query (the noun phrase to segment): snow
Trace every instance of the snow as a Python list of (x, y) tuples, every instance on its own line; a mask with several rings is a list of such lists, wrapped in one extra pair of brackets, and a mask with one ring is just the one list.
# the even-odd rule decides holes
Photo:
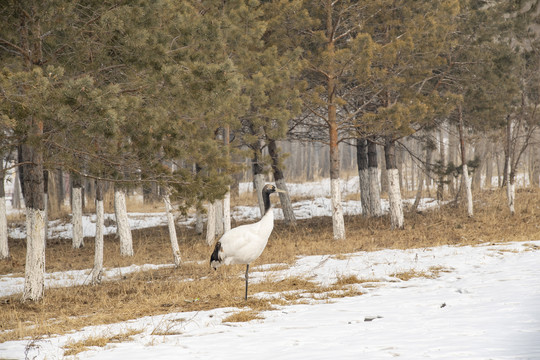
[[(357, 285), (364, 295), (326, 300), (309, 299), (307, 304), (289, 305), (262, 314), (264, 319), (241, 323), (223, 323), (225, 317), (244, 308), (240, 300), (239, 307), (152, 316), (111, 325), (92, 326), (70, 334), (39, 340), (10, 341), (0, 345), (0, 358), (64, 359), (62, 346), (92, 337), (137, 332), (130, 341), (94, 348), (69, 358), (86, 359), (163, 359), (178, 358), (201, 359), (296, 359), (300, 358), (321, 359), (335, 358), (344, 359), (387, 359), (395, 357), (402, 359), (540, 359), (540, 240), (523, 243), (488, 244), (459, 247), (448, 246), (411, 250), (384, 250), (373, 252), (361, 252), (337, 256), (303, 256), (289, 269), (272, 272), (270, 266), (258, 267), (251, 278), (297, 276), (308, 277), (323, 284), (331, 284), (341, 276), (354, 275), (369, 282)], [(404, 282), (391, 275), (410, 270), (421, 272), (439, 272), (437, 277), (418, 277)], [(251, 294), (263, 297), (267, 294)]]
[[(263, 319), (240, 323), (227, 323), (222, 320), (236, 312), (246, 309), (244, 302), (239, 300), (237, 308), (220, 308), (209, 311), (179, 312), (141, 318), (110, 325), (91, 326), (65, 335), (55, 335), (42, 339), (30, 339), (0, 343), (0, 359), (168, 359), (175, 358), (198, 359), (327, 359), (331, 358), (348, 359), (540, 359), (540, 240), (516, 243), (486, 244), (475, 246), (445, 246), (430, 248), (402, 250), (385, 250), (347, 254), (299, 257), (291, 267), (267, 264), (254, 267), (250, 275), (251, 282), (292, 277), (301, 277), (327, 287), (343, 277), (354, 276), (364, 281), (353, 286), (363, 294), (354, 297), (330, 298), (312, 296), (301, 289), (295, 290), (303, 297), (304, 303), (281, 306), (277, 310), (262, 312)], [(330, 215), (329, 184), (309, 183), (301, 185), (288, 184), (291, 195), (310, 198), (293, 204), (298, 219)], [(128, 333), (136, 333), (129, 340), (91, 349), (73, 356), (64, 356), (64, 346), (89, 338)], [(46, 287), (79, 285), (87, 282), (89, 270), (47, 273)], [(131, 229), (167, 224), (165, 213), (142, 214), (130, 213)], [(0, 276), (0, 297), (21, 292), (25, 278), (8, 274)], [(169, 266), (148, 264), (106, 270), (104, 280), (112, 280), (128, 273)], [(233, 216), (237, 221), (255, 219), (258, 215), (258, 206), (233, 208)], [(71, 238), (71, 225), (51, 222), (49, 236)], [(360, 201), (343, 201), (345, 214), (360, 214)], [(85, 236), (94, 236), (95, 216), (86, 216), (83, 225)], [(356, 179), (342, 182), (344, 194), (355, 192)], [(395, 274), (410, 272), (428, 275), (401, 281)], [(264, 298), (281, 297), (285, 294), (258, 293), (249, 296)], [(420, 207), (424, 209), (437, 205), (433, 199), (424, 199)], [(10, 236), (25, 237), (21, 228), (11, 229)], [(250, 184), (241, 184), (241, 191), (248, 191)], [(183, 224), (192, 224), (193, 218), (184, 218)], [(116, 230), (113, 226), (107, 229), (107, 234)], [(383, 209), (388, 210), (388, 204), (383, 202)]]

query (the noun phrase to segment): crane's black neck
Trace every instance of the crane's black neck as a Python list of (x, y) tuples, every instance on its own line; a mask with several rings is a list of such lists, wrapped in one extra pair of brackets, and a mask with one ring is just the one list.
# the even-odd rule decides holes
[(268, 212), (271, 207), (270, 197), (270, 193), (266, 191), (263, 191), (262, 193), (264, 205), (264, 215)]

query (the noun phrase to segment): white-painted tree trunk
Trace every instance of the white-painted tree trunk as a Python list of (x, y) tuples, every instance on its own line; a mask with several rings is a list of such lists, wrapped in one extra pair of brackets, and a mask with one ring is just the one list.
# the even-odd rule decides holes
[(207, 224), (206, 241), (209, 246), (213, 245), (215, 240), (216, 235), (215, 231), (216, 219), (216, 215), (214, 205), (211, 203), (209, 203), (207, 209)]
[(169, 233), (172, 250), (174, 263), (177, 268), (181, 265), (181, 259), (180, 252), (174, 220), (174, 216), (173, 216), (171, 203), (169, 194), (166, 194), (163, 199), (164, 199), (165, 206)]
[(230, 189), (230, 185), (229, 188), (224, 198), (223, 203), (223, 229), (225, 233), (231, 229), (231, 204), (230, 202), (231, 198)]
[(341, 194), (340, 183), (339, 179), (331, 179), (331, 196), (332, 212), (333, 230), (334, 240), (345, 240), (345, 230), (343, 210), (341, 200)]
[(25, 269), (25, 280), (22, 301), (29, 300), (36, 301), (42, 298), (44, 293), (45, 259), (45, 235), (44, 231), (45, 227), (44, 221), (45, 215), (43, 210), (27, 207), (26, 212), (27, 251)]
[(391, 227), (393, 229), (402, 229), (404, 226), (404, 217), (403, 210), (402, 201), (399, 182), (399, 173), (398, 169), (392, 168), (394, 169), (387, 169), (388, 183), (389, 208), (390, 213)]
[(369, 183), (369, 193), (370, 207), (371, 213), (373, 217), (377, 217), (382, 216), (382, 210), (381, 203), (380, 190), (379, 171), (377, 167), (368, 167)]
[(471, 179), (468, 173), (468, 168), (466, 164), (463, 164), (463, 177), (466, 193), (467, 209), (467, 213), (469, 217), (473, 217), (473, 205), (472, 188)]
[(80, 248), (84, 246), (83, 232), (82, 215), (82, 188), (78, 187), (73, 187), (72, 192), (72, 225), (73, 229), (72, 232), (73, 240), (72, 244), (73, 248)]
[(216, 224), (215, 227), (216, 237), (220, 238), (222, 234), (223, 236), (224, 230), (223, 209), (223, 200), (218, 199), (214, 201), (215, 217)]
[(91, 275), (91, 283), (95, 285), (101, 283), (103, 272), (103, 261), (104, 239), (104, 206), (102, 200), (96, 200), (96, 226), (95, 245), (95, 249), (94, 264)]
[(196, 213), (195, 228), (195, 232), (200, 235), (204, 232), (204, 217), (201, 211), (197, 209)]
[[(7, 222), (7, 217), (5, 197), (1, 195), (0, 200), (0, 259), (5, 259), (9, 257), (8, 233)], [(1, 183), (0, 186), (4, 186)]]
[(362, 209), (362, 215), (366, 217), (370, 217), (372, 216), (370, 196), (369, 170), (366, 168), (359, 171), (359, 181), (360, 193)]
[(264, 209), (264, 202), (262, 194), (262, 190), (264, 186), (264, 175), (262, 174), (256, 174), (254, 177), (254, 185), (255, 189), (254, 189), (257, 195), (258, 202), (260, 210), (260, 215), (261, 219), (264, 214), (265, 210)]
[(127, 212), (125, 192), (120, 189), (115, 189), (114, 196), (114, 203), (115, 213), (117, 228), (117, 236), (119, 237), (120, 245), (120, 252), (121, 256), (134, 256), (131, 230), (129, 224)]
[(516, 180), (512, 179), (511, 180), (507, 182), (507, 192), (508, 204), (510, 212), (513, 216), (515, 213), (515, 181)]

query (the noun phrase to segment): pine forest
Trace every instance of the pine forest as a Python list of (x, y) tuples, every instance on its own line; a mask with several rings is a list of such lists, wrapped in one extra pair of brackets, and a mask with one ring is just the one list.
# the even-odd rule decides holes
[[(302, 301), (289, 292), (299, 288), (338, 297), (359, 297), (363, 276), (336, 279), (332, 289), (314, 285), (312, 279), (289, 277), (272, 281), (257, 274), (264, 263), (273, 268), (292, 267), (298, 257), (328, 254), (339, 258), (360, 251), (397, 250), (539, 239), (540, 173), (540, 2), (536, 0), (155, 0), (50, 0), (1, 0), (0, 9), (0, 279), (15, 275), (25, 280), (20, 292), (0, 293), (0, 359), (12, 357), (2, 354), (1, 342), (66, 334), (87, 325), (109, 324), (172, 311), (198, 311), (247, 304), (246, 319), (229, 321), (248, 322), (275, 307)], [(85, 270), (85, 281), (69, 289), (48, 285), (48, 273)], [(149, 264), (172, 266), (111, 279), (107, 269)], [(451, 266), (421, 275), (394, 275), (399, 279), (441, 277)], [(142, 228), (133, 224), (144, 213), (159, 218), (156, 224)], [(86, 347), (62, 346), (64, 356), (82, 354)], [(279, 292), (280, 302), (254, 294)], [(69, 231), (58, 234), (59, 223)], [(190, 287), (178, 279), (192, 279)], [(251, 248), (260, 240), (260, 249)]]

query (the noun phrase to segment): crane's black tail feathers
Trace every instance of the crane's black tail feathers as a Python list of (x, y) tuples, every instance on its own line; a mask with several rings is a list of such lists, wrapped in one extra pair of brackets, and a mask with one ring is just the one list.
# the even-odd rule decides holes
[(216, 271), (217, 267), (219, 267), (221, 260), (219, 257), (219, 253), (221, 249), (221, 243), (218, 241), (211, 256), (210, 260), (210, 264)]

